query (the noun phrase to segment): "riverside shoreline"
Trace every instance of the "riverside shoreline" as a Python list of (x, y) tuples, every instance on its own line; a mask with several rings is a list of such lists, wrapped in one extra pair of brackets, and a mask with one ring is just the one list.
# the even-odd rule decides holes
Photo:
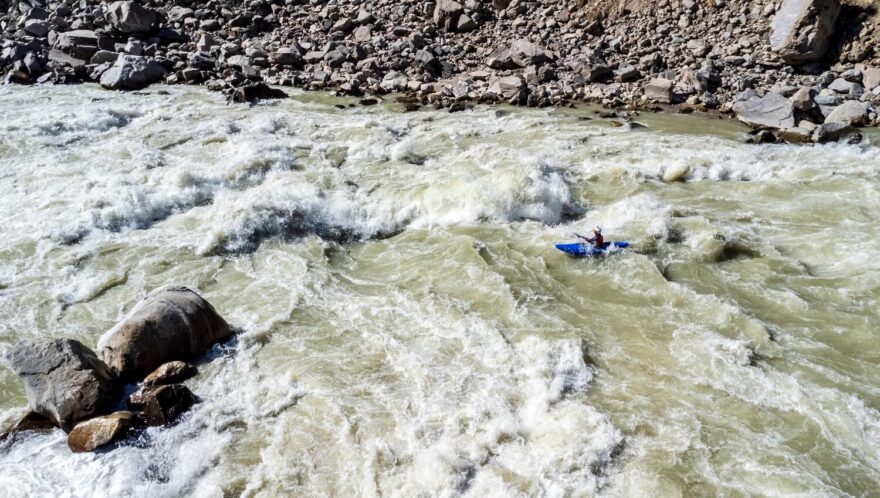
[(244, 5), (223, 1), (199, 5), (180, 0), (100, 3), (88, 0), (74, 5), (54, 0), (0, 1), (2, 40), (0, 63), (6, 84), (98, 82), (107, 89), (137, 90), (154, 83), (203, 85), (240, 103), (287, 96), (275, 87), (295, 87), (363, 98), (364, 105), (375, 103), (374, 97), (392, 94), (411, 109), (427, 106), (455, 111), (477, 104), (505, 103), (531, 107), (566, 106), (585, 101), (620, 111), (671, 110), (679, 112), (712, 111), (734, 115), (754, 129), (753, 142), (795, 142), (860, 141), (859, 127), (880, 125), (880, 54), (874, 53), (878, 35), (875, 1), (814, 0), (805, 2), (663, 0), (659, 2), (624, 0), (617, 2), (482, 1), (392, 2), (257, 0)]

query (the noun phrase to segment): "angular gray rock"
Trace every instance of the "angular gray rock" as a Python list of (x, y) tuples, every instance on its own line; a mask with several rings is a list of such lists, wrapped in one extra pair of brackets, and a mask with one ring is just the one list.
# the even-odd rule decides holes
[(857, 143), (862, 140), (862, 136), (857, 129), (852, 126), (845, 123), (835, 122), (825, 122), (814, 130), (812, 137), (813, 142), (820, 143), (839, 141), (843, 140), (849, 143)]
[(104, 50), (100, 50), (94, 54), (89, 61), (90, 64), (96, 64), (110, 63), (115, 62), (118, 56), (117, 52), (112, 52)]
[(25, 23), (24, 30), (27, 33), (33, 36), (40, 37), (45, 37), (48, 33), (50, 29), (49, 23), (44, 20), (36, 19), (30, 19)]
[(771, 23), (770, 46), (784, 61), (790, 64), (797, 64), (817, 60), (823, 56), (827, 49), (829, 39), (833, 33), (835, 23), (841, 8), (839, 0), (784, 0)]
[(513, 69), (519, 66), (513, 60), (510, 48), (505, 45), (500, 45), (494, 49), (489, 55), (486, 61), (486, 65), (494, 69), (498, 69), (502, 70), (507, 69)]
[(9, 358), (11, 368), (23, 381), (30, 409), (38, 414), (45, 416), (65, 431), (70, 431), (78, 422), (109, 412), (115, 403), (118, 391), (115, 377), (105, 363), (98, 358), (94, 352), (80, 342), (70, 339), (34, 341), (27, 340), (19, 342), (11, 351)]
[(114, 29), (120, 32), (133, 34), (150, 32), (153, 28), (158, 18), (158, 13), (154, 10), (144, 7), (137, 3), (130, 1), (118, 1), (111, 4), (107, 7), (106, 19)]
[(280, 65), (301, 66), (303, 61), (299, 51), (286, 47), (281, 47), (272, 56), (273, 60)]
[(634, 81), (640, 78), (641, 76), (640, 72), (633, 65), (625, 64), (620, 66), (616, 73), (617, 77), (623, 82), (627, 82)]
[(173, 6), (168, 10), (167, 15), (168, 20), (173, 22), (180, 21), (185, 19), (194, 17), (194, 10), (191, 8), (180, 6)]
[(524, 39), (517, 39), (512, 42), (509, 48), (511, 61), (518, 66), (523, 68), (532, 65), (541, 64), (549, 60), (546, 50), (539, 46)]
[(873, 91), (875, 88), (880, 87), (880, 68), (875, 68), (867, 68), (863, 73), (863, 83), (865, 88), (870, 91)]
[(353, 37), (356, 42), (360, 43), (364, 43), (369, 42), (372, 38), (372, 29), (368, 26), (360, 26), (354, 30)]
[(99, 50), (97, 34), (93, 31), (89, 30), (74, 30), (58, 34), (54, 47), (77, 59), (87, 61)]
[(855, 98), (860, 97), (863, 93), (863, 89), (860, 84), (848, 81), (843, 78), (837, 78), (828, 85), (828, 88), (838, 93), (848, 95)]
[(456, 31), (463, 33), (472, 31), (477, 29), (478, 25), (469, 15), (463, 14), (458, 19), (456, 27)]
[(234, 332), (211, 304), (196, 293), (186, 287), (169, 287), (158, 289), (136, 305), (127, 317), (104, 335), (99, 342), (100, 354), (109, 367), (120, 377), (130, 380), (140, 380), (164, 363), (177, 360), (188, 361), (204, 353), (214, 344), (230, 337)]
[(787, 129), (795, 127), (794, 108), (792, 102), (779, 93), (769, 91), (765, 96), (760, 98), (754, 97), (748, 100), (736, 102), (732, 107), (739, 120), (753, 127), (762, 127)]
[(791, 96), (790, 99), (794, 108), (800, 111), (805, 112), (813, 108), (814, 102), (815, 90), (809, 87), (802, 87)]
[(486, 93), (488, 93), (508, 100), (521, 97), (526, 87), (524, 82), (519, 76), (505, 76), (497, 79), (490, 83)]
[(644, 93), (645, 97), (651, 100), (661, 103), (670, 103), (672, 98), (672, 93), (674, 82), (670, 80), (659, 78), (653, 78), (645, 88)]
[(868, 116), (867, 106), (861, 102), (855, 101), (846, 101), (841, 105), (834, 109), (825, 119), (825, 123), (841, 123), (854, 126), (860, 126), (866, 124)]
[(138, 90), (161, 80), (166, 74), (166, 69), (153, 58), (120, 54), (113, 66), (101, 75), (100, 82), (102, 87), (115, 90)]
[(121, 411), (104, 416), (94, 418), (77, 424), (68, 435), (68, 447), (73, 453), (90, 452), (123, 439), (129, 435), (130, 431), (142, 423), (135, 414), (127, 411)]
[(433, 20), (437, 26), (448, 31), (455, 31), (458, 21), (459, 16), (464, 12), (463, 6), (459, 3), (452, 0), (437, 0), (433, 15)]

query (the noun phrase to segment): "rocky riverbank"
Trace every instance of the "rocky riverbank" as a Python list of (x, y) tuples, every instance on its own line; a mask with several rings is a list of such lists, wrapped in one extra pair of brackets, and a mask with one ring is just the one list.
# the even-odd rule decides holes
[(569, 105), (583, 100), (634, 111), (669, 105), (684, 112), (714, 109), (735, 115), (755, 129), (755, 141), (819, 142), (860, 137), (854, 127), (880, 124), (880, 55), (875, 48), (879, 37), (876, 1), (800, 0), (767, 1), (710, 0), (530, 1), (513, 0), (359, 1), (254, 0), (250, 2), (124, 1), (104, 3), (87, 0), (75, 3), (48, 0), (0, 1), (3, 50), (0, 59), (7, 83), (66, 83), (94, 81), (110, 89), (135, 90), (153, 83), (203, 84), (238, 101), (283, 97), (285, 93), (269, 86), (292, 86), (358, 96), (394, 93), (412, 109), (427, 105), (458, 111), (476, 103), (506, 103), (531, 106)]

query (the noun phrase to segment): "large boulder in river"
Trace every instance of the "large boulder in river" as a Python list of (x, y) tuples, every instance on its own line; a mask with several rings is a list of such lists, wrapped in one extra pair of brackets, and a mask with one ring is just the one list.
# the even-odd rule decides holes
[(73, 453), (89, 452), (119, 441), (127, 437), (135, 427), (142, 424), (139, 418), (133, 413), (126, 411), (122, 411), (103, 416), (94, 418), (76, 425), (68, 435), (68, 446)]
[(9, 356), (11, 368), (23, 381), (31, 410), (47, 418), (66, 431), (70, 431), (77, 422), (110, 412), (117, 399), (118, 391), (114, 376), (108, 366), (97, 357), (95, 353), (78, 341), (69, 339), (38, 341), (22, 340), (12, 350)]
[(190, 289), (183, 287), (159, 288), (137, 305), (128, 316), (100, 339), (99, 344), (101, 357), (117, 375), (128, 380), (141, 380), (162, 364), (175, 360), (188, 361), (204, 353), (214, 344), (230, 337), (233, 332), (227, 323), (206, 300)]
[(100, 83), (104, 88), (118, 90), (138, 90), (161, 80), (166, 73), (165, 68), (154, 59), (146, 57), (120, 54), (114, 65), (103, 73), (100, 79)]
[(820, 59), (826, 52), (841, 6), (839, 0), (784, 0), (771, 23), (770, 45), (772, 50), (780, 55), (783, 60), (790, 64), (797, 64)]
[(134, 34), (150, 32), (156, 23), (159, 14), (154, 10), (144, 7), (137, 3), (130, 1), (117, 1), (108, 6), (106, 15), (106, 19), (115, 30), (124, 33)]
[(774, 92), (769, 92), (763, 97), (756, 97), (735, 103), (733, 109), (739, 120), (755, 128), (764, 127), (778, 129), (785, 129), (794, 128), (795, 124), (794, 109), (792, 102), (781, 94)]

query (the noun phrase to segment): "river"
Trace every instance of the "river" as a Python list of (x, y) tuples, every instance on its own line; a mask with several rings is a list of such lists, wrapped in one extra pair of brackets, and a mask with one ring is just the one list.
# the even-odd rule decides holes
[[(742, 127), (729, 119), (644, 113), (632, 124), (599, 118), (593, 109), (478, 108), (468, 112), (404, 111), (394, 102), (367, 108), (317, 94), (296, 93), (288, 100), (247, 108), (195, 87), (154, 87), (139, 93), (111, 93), (92, 86), (22, 87), (0, 86), (0, 355), (23, 337), (72, 337), (90, 346), (148, 292), (167, 283), (198, 289), (239, 332), (235, 340), (214, 348), (189, 386), (202, 400), (173, 428), (151, 428), (138, 440), (98, 454), (70, 454), (61, 430), (29, 437), (0, 451), (0, 495), (7, 497), (344, 496), (875, 496), (880, 486), (880, 157), (876, 132), (860, 145), (745, 145)], [(599, 225), (608, 240), (629, 240), (633, 247), (601, 258), (571, 259), (552, 247)], [(23, 387), (4, 361), (0, 365), (0, 427), (8, 427), (27, 410)]]

